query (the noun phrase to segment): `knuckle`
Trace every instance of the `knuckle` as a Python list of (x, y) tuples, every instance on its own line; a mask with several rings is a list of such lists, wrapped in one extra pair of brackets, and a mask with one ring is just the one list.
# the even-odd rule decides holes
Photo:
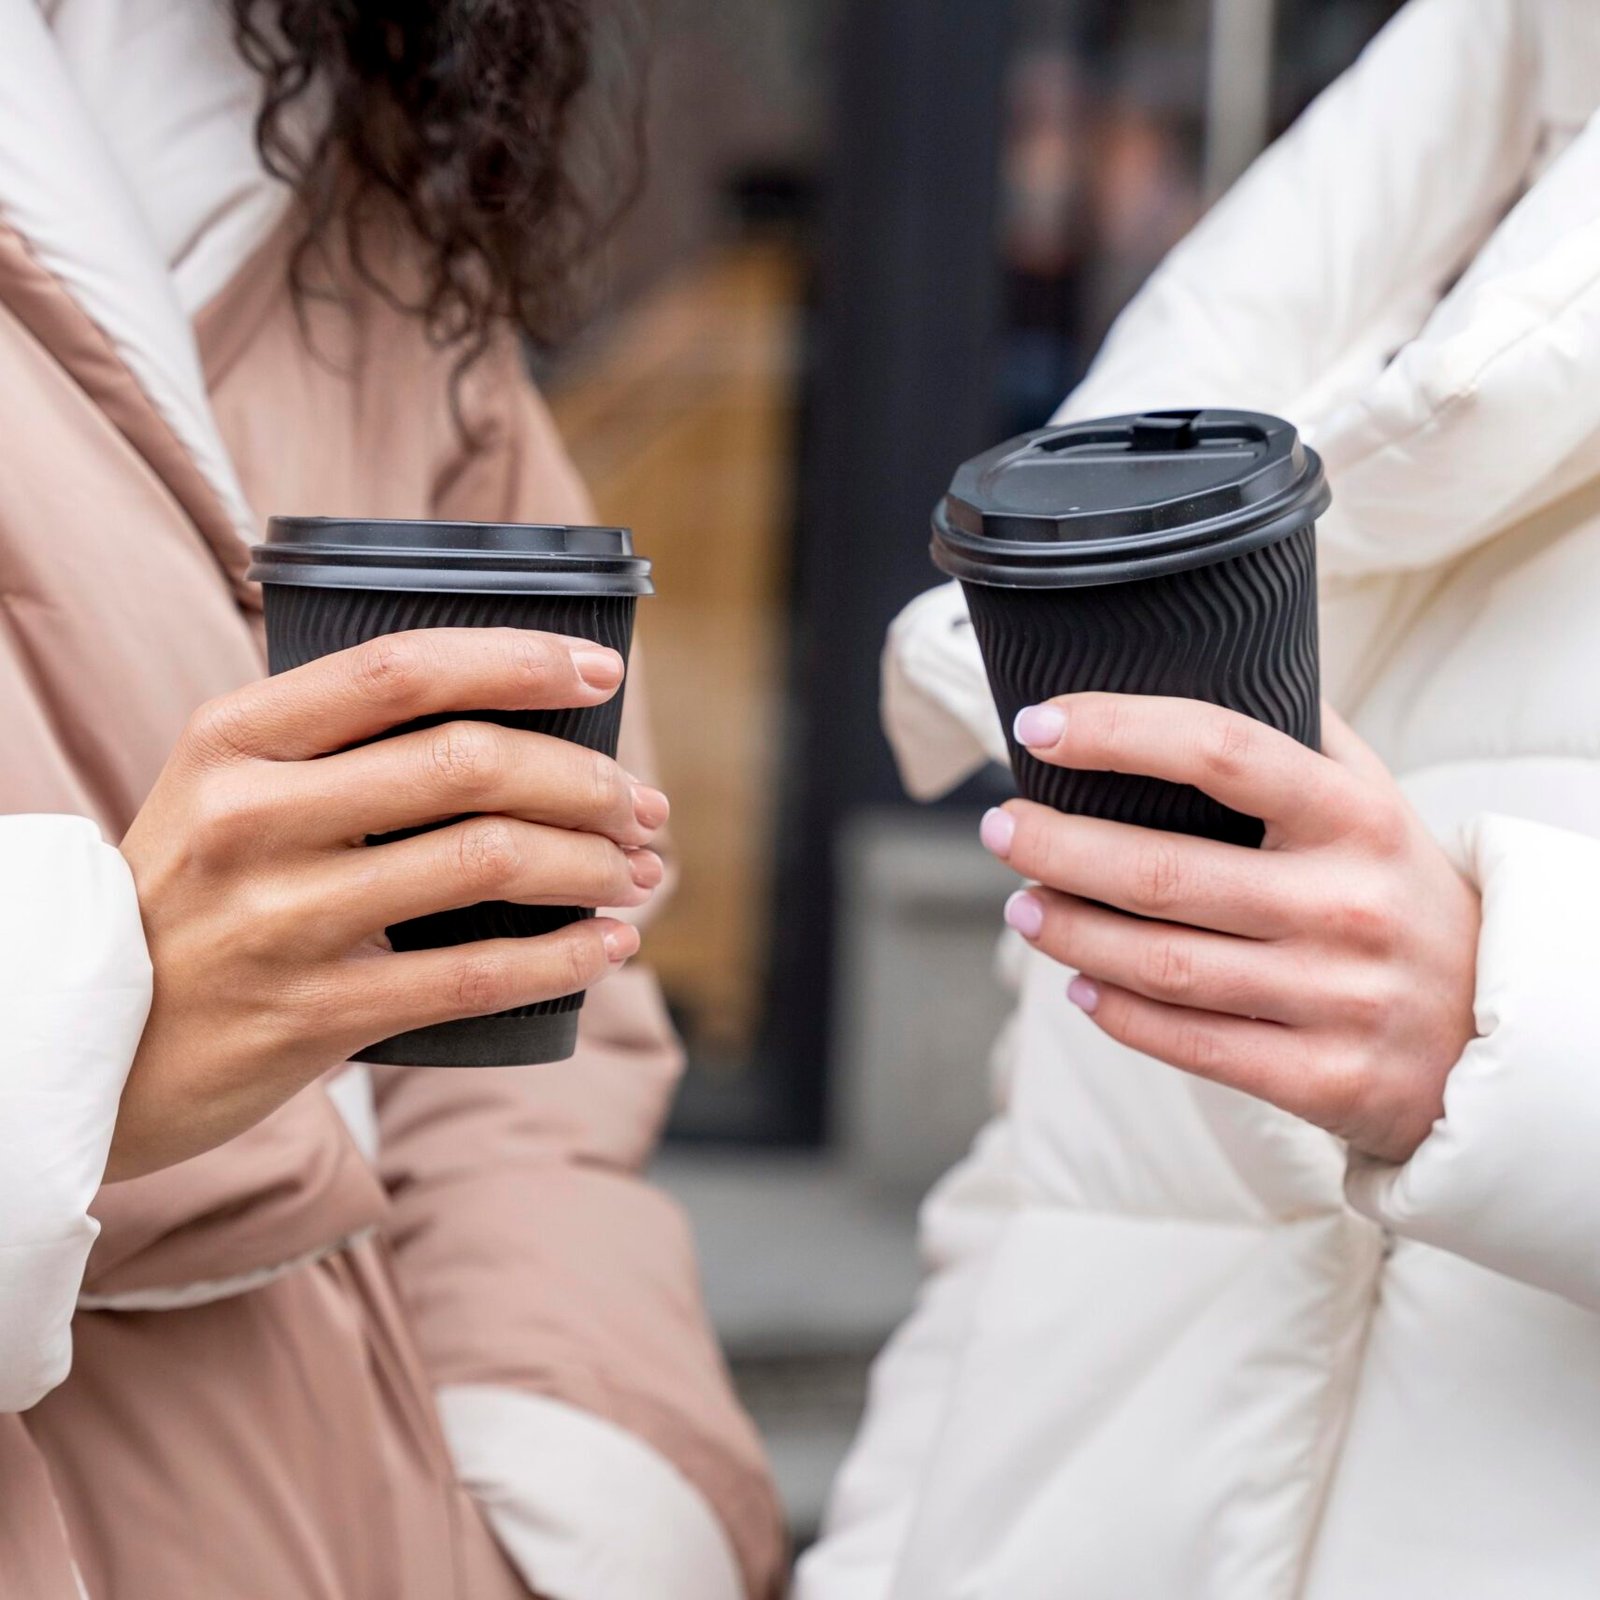
[(572, 994), (589, 986), (604, 971), (605, 963), (598, 939), (592, 932), (592, 925), (586, 922), (578, 925), (581, 935), (565, 941), (558, 967), (558, 977), (562, 994)]
[(1362, 888), (1342, 894), (1331, 910), (1329, 917), (1339, 944), (1359, 951), (1381, 956), (1392, 952), (1399, 941), (1402, 923), (1397, 907), (1383, 894)]
[(505, 818), (485, 817), (460, 825), (457, 842), (457, 867), (460, 877), (469, 885), (486, 891), (501, 889), (513, 878), (520, 864), (520, 853), (514, 828)]
[(214, 699), (201, 706), (190, 719), (186, 731), (186, 741), (194, 752), (205, 760), (224, 760), (237, 757), (246, 752), (249, 742), (249, 717), (245, 706), (237, 695), (226, 695)]
[(1339, 1019), (1346, 1026), (1358, 1032), (1369, 1031), (1380, 1022), (1387, 1008), (1383, 997), (1376, 985), (1359, 983), (1341, 990), (1336, 1003)]
[(1366, 808), (1361, 831), (1370, 848), (1382, 859), (1393, 859), (1403, 853), (1409, 841), (1409, 820), (1401, 807), (1395, 804), (1385, 803)]
[(631, 809), (627, 799), (630, 786), (617, 764), (604, 757), (597, 757), (589, 763), (588, 778), (587, 811), (590, 816), (597, 819), (611, 819)]
[(280, 960), (294, 950), (303, 949), (307, 920), (304, 906), (281, 880), (256, 874), (233, 895), (234, 919), (242, 949), (261, 960)]
[(445, 997), (451, 1008), (464, 1015), (484, 1015), (505, 1009), (512, 1004), (512, 974), (507, 959), (499, 952), (478, 951), (459, 957), (449, 970), (445, 983)]
[(595, 883), (602, 888), (604, 899), (602, 903), (613, 904), (620, 903), (632, 895), (636, 887), (629, 859), (622, 851), (608, 841), (597, 840), (593, 875)]
[(260, 840), (267, 838), (275, 826), (282, 821), (284, 798), (268, 783), (273, 774), (265, 765), (260, 763), (235, 770), (226, 784), (219, 785), (219, 803), (225, 805), (235, 829), (253, 839)]
[(1399, 986), (1389, 973), (1385, 963), (1376, 962), (1364, 965), (1348, 977), (1341, 986), (1338, 1005), (1342, 1020), (1360, 1036), (1369, 1036), (1380, 1031), (1402, 997)]
[(510, 674), (519, 688), (531, 696), (570, 676), (570, 655), (554, 639), (542, 634), (520, 630), (510, 630), (507, 642), (507, 651)]
[(1249, 771), (1256, 756), (1259, 745), (1259, 727), (1251, 719), (1239, 715), (1223, 715), (1203, 736), (1201, 756), (1205, 769), (1218, 779), (1237, 779)]
[(1088, 700), (1087, 709), (1091, 718), (1089, 732), (1091, 745), (1112, 756), (1122, 749), (1126, 736), (1126, 716), (1122, 697), (1110, 695), (1095, 695)]
[(1370, 1092), (1371, 1076), (1370, 1063), (1365, 1051), (1346, 1045), (1322, 1051), (1313, 1076), (1315, 1103), (1310, 1109), (1312, 1118), (1317, 1124), (1339, 1135), (1358, 1126)]
[(411, 634), (381, 636), (364, 642), (350, 650), (350, 671), (356, 689), (362, 696), (387, 704), (408, 704), (413, 698), (426, 669), (422, 657), (427, 647)]
[(501, 758), (501, 744), (497, 733), (488, 724), (468, 722), (447, 723), (433, 732), (428, 746), (428, 764), (433, 775), (443, 787), (453, 792), (480, 793), (492, 786), (498, 777)]
[(1215, 1075), (1224, 1067), (1226, 1054), (1222, 1041), (1215, 1030), (1202, 1022), (1187, 1022), (1179, 1030), (1176, 1037), (1175, 1051), (1179, 1065), (1207, 1078)]
[(210, 781), (201, 784), (191, 803), (190, 837), (198, 856), (213, 861), (235, 858), (244, 842), (257, 834), (262, 824), (261, 807), (254, 802), (244, 787), (229, 781), (222, 775), (214, 775)]
[(1152, 839), (1142, 843), (1134, 862), (1133, 887), (1138, 909), (1148, 913), (1161, 913), (1170, 910), (1179, 903), (1184, 893), (1186, 876), (1181, 851), (1174, 843), (1163, 839)]
[(1139, 961), (1139, 973), (1142, 986), (1152, 993), (1171, 1000), (1185, 1001), (1192, 997), (1195, 990), (1195, 971), (1192, 953), (1181, 940), (1169, 937), (1159, 937), (1145, 942)]
[(1244, 968), (1222, 967), (1210, 979), (1215, 999), (1207, 1005), (1209, 1009), (1257, 1020), (1271, 1009), (1279, 995), (1270, 978)]

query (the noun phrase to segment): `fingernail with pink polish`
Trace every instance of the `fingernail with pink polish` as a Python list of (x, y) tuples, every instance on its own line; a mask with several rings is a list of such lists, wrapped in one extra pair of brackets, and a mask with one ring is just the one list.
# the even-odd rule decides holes
[(653, 830), (664, 825), (670, 813), (670, 805), (666, 795), (650, 785), (636, 784), (633, 791), (633, 801), (636, 820), (640, 827)]
[(1015, 822), (1009, 813), (999, 808), (994, 808), (985, 813), (980, 826), (980, 839), (984, 846), (997, 857), (1005, 860), (1010, 850), (1015, 836)]
[(1066, 714), (1058, 707), (1051, 705), (1035, 705), (1026, 707), (1017, 714), (1014, 725), (1014, 735), (1017, 742), (1028, 749), (1041, 749), (1053, 747), (1064, 735), (1067, 723)]
[(1037, 938), (1042, 931), (1045, 914), (1043, 905), (1036, 896), (1024, 890), (1013, 894), (1007, 902), (1004, 915), (1006, 923), (1024, 937), (1030, 939)]
[(1087, 1014), (1093, 1015), (1099, 1006), (1101, 995), (1098, 985), (1088, 978), (1080, 976), (1070, 983), (1067, 989), (1067, 996), (1072, 1003)]
[(640, 889), (653, 890), (661, 885), (664, 875), (664, 866), (660, 857), (649, 849), (628, 852), (630, 872), (634, 882)]
[(573, 663), (579, 675), (591, 689), (613, 689), (621, 683), (623, 675), (622, 657), (615, 651), (604, 647), (576, 648), (572, 654)]

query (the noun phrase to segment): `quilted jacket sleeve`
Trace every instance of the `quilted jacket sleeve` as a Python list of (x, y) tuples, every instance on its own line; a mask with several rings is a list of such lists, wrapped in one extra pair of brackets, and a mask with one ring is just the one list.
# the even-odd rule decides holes
[(70, 1324), (97, 1225), (88, 1212), (103, 1177), (121, 1092), (143, 1029), (151, 997), (151, 973), (133, 881), (121, 856), (87, 819), (64, 816), (0, 817), (0, 1413), (28, 1409), (66, 1376), (71, 1356)]
[(1600, 1311), (1600, 1013), (1595, 980), (1600, 964), (1600, 840), (1566, 829), (1490, 814), (1471, 827), (1466, 856), (1484, 898), (1476, 1002), (1479, 1033), (1446, 1082), (1444, 1115), (1408, 1162), (1398, 1166), (1356, 1158), (1351, 1167), (1346, 1190), (1353, 1206), (1397, 1233), (1430, 1244)]

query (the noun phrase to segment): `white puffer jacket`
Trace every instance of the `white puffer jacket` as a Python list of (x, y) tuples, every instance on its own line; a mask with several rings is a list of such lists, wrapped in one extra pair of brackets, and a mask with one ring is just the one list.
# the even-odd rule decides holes
[[(1111, 1044), (1066, 1001), (1061, 969), (1020, 951), (1021, 1009), (1000, 1057), (1003, 1109), (925, 1208), (929, 1286), (877, 1368), (867, 1423), (837, 1488), (826, 1537), (801, 1568), (800, 1600), (1584, 1600), (1600, 1595), (1600, 117), (1600, 9), (1587, 0), (1417, 0), (1170, 259), (1127, 313), (1067, 415), (1203, 404), (1252, 406), (1296, 419), (1326, 458), (1336, 499), (1322, 530), (1327, 685), (1484, 892), (1476, 1040), (1451, 1074), (1443, 1120), (1403, 1168), (1356, 1161), (1319, 1130)], [(999, 734), (957, 593), (940, 589), (910, 608), (891, 639), (885, 706), (909, 784), (932, 794), (999, 750)]]

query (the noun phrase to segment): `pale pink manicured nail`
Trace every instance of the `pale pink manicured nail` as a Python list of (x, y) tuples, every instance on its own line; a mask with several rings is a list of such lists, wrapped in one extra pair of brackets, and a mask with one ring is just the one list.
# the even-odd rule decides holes
[(636, 930), (624, 924), (618, 924), (603, 935), (602, 943), (608, 958), (613, 964), (620, 964), (636, 954), (640, 946), (640, 936)]
[(1004, 916), (1007, 924), (1026, 938), (1031, 939), (1037, 938), (1042, 931), (1045, 914), (1044, 907), (1036, 896), (1024, 890), (1013, 894), (1006, 904)]
[(633, 801), (636, 820), (641, 827), (653, 830), (664, 825), (670, 813), (670, 805), (667, 797), (663, 792), (648, 785), (636, 784), (633, 791)]
[(1010, 814), (999, 808), (994, 808), (985, 813), (980, 826), (980, 838), (985, 847), (1003, 860), (1010, 851), (1015, 833), (1015, 822)]
[(661, 858), (652, 851), (640, 850), (627, 853), (633, 882), (641, 889), (652, 890), (659, 886), (664, 876), (664, 868)]
[(1066, 715), (1060, 708), (1050, 705), (1027, 706), (1017, 714), (1014, 725), (1014, 735), (1018, 743), (1030, 749), (1049, 748), (1058, 743), (1064, 734), (1067, 723)]
[(622, 682), (623, 665), (621, 656), (613, 650), (597, 646), (575, 649), (572, 654), (573, 663), (579, 675), (588, 686), (595, 689), (613, 689)]
[(1100, 989), (1092, 980), (1079, 976), (1070, 983), (1067, 990), (1069, 1000), (1087, 1014), (1092, 1015), (1097, 1010), (1101, 997)]

